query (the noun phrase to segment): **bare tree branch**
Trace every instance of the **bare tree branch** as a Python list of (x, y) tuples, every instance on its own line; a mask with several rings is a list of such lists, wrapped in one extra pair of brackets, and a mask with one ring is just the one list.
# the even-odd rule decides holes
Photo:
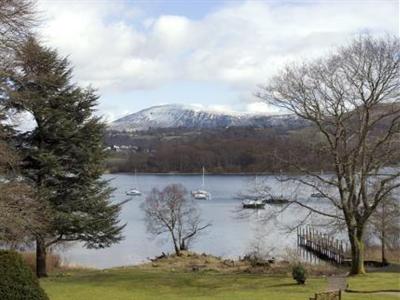
[(190, 243), (203, 231), (212, 225), (208, 223), (204, 225), (201, 219), (199, 211), (194, 201), (187, 197), (187, 191), (183, 186), (174, 184), (168, 186), (161, 191), (154, 188), (142, 206), (145, 216), (145, 220), (148, 232), (157, 236), (166, 233), (170, 235), (176, 254), (179, 255), (182, 250), (188, 250)]
[[(360, 36), (347, 46), (339, 48), (335, 53), (326, 58), (319, 59), (309, 63), (287, 67), (266, 86), (261, 87), (257, 95), (266, 102), (285, 109), (312, 123), (324, 140), (324, 148), (334, 167), (334, 176), (320, 176), (303, 167), (293, 166), (304, 175), (293, 179), (318, 192), (335, 207), (340, 210), (341, 216), (328, 213), (302, 201), (292, 200), (297, 204), (323, 216), (345, 221), (352, 249), (353, 261), (351, 273), (364, 273), (363, 262), (363, 239), (365, 224), (381, 202), (392, 192), (400, 187), (399, 179), (400, 173), (397, 169), (390, 176), (384, 177), (379, 175), (383, 168), (395, 162), (400, 150), (400, 44), (398, 37), (374, 38), (367, 36)], [(333, 189), (332, 193), (327, 191)]]

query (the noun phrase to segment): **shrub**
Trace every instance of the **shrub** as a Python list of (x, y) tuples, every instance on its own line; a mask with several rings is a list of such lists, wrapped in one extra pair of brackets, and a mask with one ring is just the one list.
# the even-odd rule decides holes
[(252, 267), (269, 267), (272, 260), (268, 260), (263, 256), (256, 252), (246, 254), (243, 258), (242, 261), (246, 261), (249, 262)]
[(20, 254), (13, 251), (6, 251), (0, 250), (0, 299), (5, 300), (48, 300), (48, 297), (40, 286), (38, 280), (30, 269), (23, 260)]
[(299, 284), (305, 284), (307, 276), (307, 274), (306, 270), (303, 265), (299, 264), (297, 265), (295, 265), (292, 269), (292, 276), (295, 281)]

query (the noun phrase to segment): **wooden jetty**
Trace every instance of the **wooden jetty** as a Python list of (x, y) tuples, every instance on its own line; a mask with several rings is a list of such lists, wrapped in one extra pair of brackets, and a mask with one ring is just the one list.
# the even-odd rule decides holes
[(297, 228), (297, 243), (298, 247), (302, 248), (322, 260), (331, 262), (337, 264), (346, 264), (348, 261), (346, 256), (348, 247), (347, 248), (347, 244), (342, 241), (322, 233), (310, 227), (304, 228)]

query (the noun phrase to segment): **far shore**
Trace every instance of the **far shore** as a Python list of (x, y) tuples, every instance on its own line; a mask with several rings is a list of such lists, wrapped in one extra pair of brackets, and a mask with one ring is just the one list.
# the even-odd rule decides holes
[[(206, 172), (207, 177), (208, 176), (214, 176), (224, 175), (230, 176), (228, 175), (237, 176), (263, 176), (261, 175), (269, 176), (290, 175), (302, 175), (305, 173), (295, 172), (281, 172), (283, 173), (277, 172)], [(136, 172), (136, 174), (141, 175), (202, 175), (202, 172)], [(106, 174), (125, 174), (129, 175), (131, 174), (135, 174), (135, 172), (134, 171), (128, 172), (111, 172), (107, 170), (103, 173)], [(315, 174), (319, 174), (321, 172), (314, 172)], [(325, 175), (330, 174), (330, 172), (326, 172)]]

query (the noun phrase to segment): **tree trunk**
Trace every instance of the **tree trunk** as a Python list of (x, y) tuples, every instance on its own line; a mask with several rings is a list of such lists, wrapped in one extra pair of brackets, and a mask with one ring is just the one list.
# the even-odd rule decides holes
[(181, 256), (181, 253), (179, 247), (176, 245), (174, 245), (175, 252), (177, 256)]
[(381, 246), (381, 253), (382, 265), (387, 265), (388, 263), (387, 258), (386, 260), (385, 241), (385, 232), (383, 229), (382, 233)]
[(387, 265), (387, 262), (385, 252), (386, 233), (386, 225), (387, 221), (386, 218), (387, 214), (386, 207), (386, 203), (384, 200), (382, 203), (382, 207), (381, 228), (381, 253), (382, 257), (381, 257), (383, 266), (384, 265)]
[(181, 255), (180, 248), (178, 244), (177, 240), (173, 231), (170, 231), (174, 246), (174, 249), (177, 256), (180, 256)]
[(46, 260), (46, 248), (44, 239), (41, 237), (37, 237), (36, 240), (36, 274), (38, 278), (45, 277), (47, 277)]
[(189, 250), (188, 249), (187, 244), (186, 244), (184, 239), (183, 239), (180, 244), (180, 250), (185, 251)]
[(350, 275), (352, 275), (365, 274), (364, 259), (364, 252), (365, 250), (363, 238), (363, 231), (359, 229), (355, 230), (353, 230), (349, 231), (349, 236), (351, 247), (351, 266)]

